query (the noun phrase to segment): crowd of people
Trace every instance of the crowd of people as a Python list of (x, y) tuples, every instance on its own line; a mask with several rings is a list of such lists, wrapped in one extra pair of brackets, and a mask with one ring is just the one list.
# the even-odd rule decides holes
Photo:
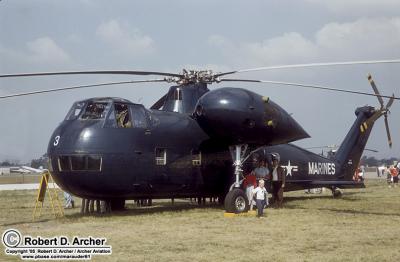
[[(400, 161), (399, 161), (397, 162), (396, 162), (392, 165), (384, 165), (377, 167), (377, 176), (380, 177), (386, 177), (389, 188), (393, 187), (397, 187), (398, 181), (399, 181), (400, 169)], [(353, 179), (354, 180), (360, 182), (364, 181), (365, 168), (364, 166), (360, 166), (360, 167), (356, 169)]]
[(398, 165), (394, 165), (386, 166), (386, 167), (383, 171), (384, 176), (386, 173), (386, 176), (389, 188), (393, 187), (397, 187), (398, 181), (399, 181), (400, 165), (400, 161), (396, 164)]

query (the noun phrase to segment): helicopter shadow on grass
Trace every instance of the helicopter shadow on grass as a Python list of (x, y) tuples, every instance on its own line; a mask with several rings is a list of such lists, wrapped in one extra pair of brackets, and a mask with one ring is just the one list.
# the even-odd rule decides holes
[(157, 204), (153, 206), (145, 207), (137, 207), (130, 205), (124, 210), (118, 211), (114, 211), (110, 213), (97, 213), (85, 214), (77, 213), (65, 215), (65, 217), (69, 219), (79, 218), (91, 216), (94, 217), (99, 217), (130, 216), (136, 216), (145, 215), (160, 214), (166, 212), (176, 212), (176, 213), (184, 211), (193, 210), (198, 209), (196, 210), (207, 209), (223, 209), (223, 206), (217, 204), (213, 204), (199, 205), (191, 203), (181, 203), (172, 205), (171, 203), (163, 203), (161, 204)]
[(0, 226), (4, 227), (15, 226), (25, 224), (35, 224), (40, 223), (53, 221), (55, 219), (40, 219), (42, 220), (38, 220), (34, 221), (33, 220), (25, 221), (17, 221), (12, 223), (8, 223), (2, 224)]
[[(324, 195), (322, 196), (315, 196), (293, 197), (286, 197), (285, 200), (286, 206), (285, 204), (285, 209), (313, 210), (326, 211), (327, 211), (344, 214), (365, 215), (389, 216), (393, 216), (400, 217), (400, 213), (383, 213), (366, 211), (350, 209), (328, 208), (329, 207), (311, 208), (302, 207), (299, 205), (292, 202), (295, 201), (300, 200), (327, 199), (331, 199), (332, 201), (336, 201), (331, 197), (333, 196)], [(356, 202), (361, 200), (357, 198), (347, 198), (346, 196), (348, 195), (359, 194), (355, 192), (349, 192), (337, 200)]]
[[(363, 215), (370, 215), (385, 216), (383, 217), (389, 216), (393, 216), (400, 217), (400, 214), (396, 213), (385, 213), (373, 212), (357, 210), (346, 209), (328, 208), (314, 208), (311, 210), (327, 211), (334, 212), (340, 214), (344, 214)], [(306, 208), (297, 206), (285, 206), (285, 208), (290, 209), (310, 210), (310, 208)]]

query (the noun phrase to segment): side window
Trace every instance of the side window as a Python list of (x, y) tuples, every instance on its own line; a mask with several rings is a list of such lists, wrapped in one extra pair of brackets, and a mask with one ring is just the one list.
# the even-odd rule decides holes
[(167, 156), (167, 152), (165, 148), (156, 148), (155, 151), (155, 155), (156, 165), (166, 165)]
[(114, 107), (115, 109), (115, 114), (117, 125), (117, 127), (122, 128), (128, 128), (132, 127), (132, 123), (129, 110), (128, 109), (128, 105), (124, 104), (118, 104), (116, 103)]
[(147, 123), (146, 114), (144, 108), (141, 106), (130, 106), (132, 118), (132, 121), (133, 127), (140, 128), (147, 128)]
[(116, 118), (115, 116), (115, 112), (114, 108), (111, 108), (111, 109), (107, 118), (104, 124), (104, 127), (111, 127), (116, 128), (117, 126)]
[(58, 159), (58, 167), (59, 171), (101, 171), (102, 169), (102, 157), (98, 155), (71, 155), (69, 156), (59, 156)]
[(191, 154), (192, 158), (192, 165), (195, 166), (201, 166), (201, 151), (197, 150), (192, 150)]

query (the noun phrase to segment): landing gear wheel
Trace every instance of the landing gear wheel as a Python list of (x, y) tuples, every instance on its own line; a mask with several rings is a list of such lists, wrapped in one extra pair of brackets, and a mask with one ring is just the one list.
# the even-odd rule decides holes
[(332, 191), (333, 198), (340, 198), (342, 195), (341, 189), (340, 191), (338, 188), (333, 188)]
[(249, 209), (248, 199), (244, 191), (240, 189), (236, 188), (230, 191), (229, 191), (225, 198), (225, 203), (224, 201), (225, 209), (226, 211), (232, 213), (240, 213), (247, 212)]
[(123, 199), (113, 199), (110, 201), (111, 211), (120, 211), (125, 209), (125, 200)]

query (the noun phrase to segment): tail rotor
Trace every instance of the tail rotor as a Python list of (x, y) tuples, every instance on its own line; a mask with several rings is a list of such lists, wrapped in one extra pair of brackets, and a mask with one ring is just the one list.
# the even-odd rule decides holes
[(389, 110), (393, 103), (395, 98), (394, 93), (391, 97), (385, 107), (384, 102), (384, 101), (373, 79), (372, 78), (371, 74), (368, 75), (368, 80), (370, 83), (373, 89), (380, 104), (380, 109), (376, 110), (376, 112), (368, 119), (367, 124), (371, 124), (377, 120), (377, 119), (383, 115), (384, 117), (385, 126), (388, 140), (388, 143), (390, 148), (392, 147), (392, 143), (390, 131), (388, 121), (388, 115), (390, 112)]

